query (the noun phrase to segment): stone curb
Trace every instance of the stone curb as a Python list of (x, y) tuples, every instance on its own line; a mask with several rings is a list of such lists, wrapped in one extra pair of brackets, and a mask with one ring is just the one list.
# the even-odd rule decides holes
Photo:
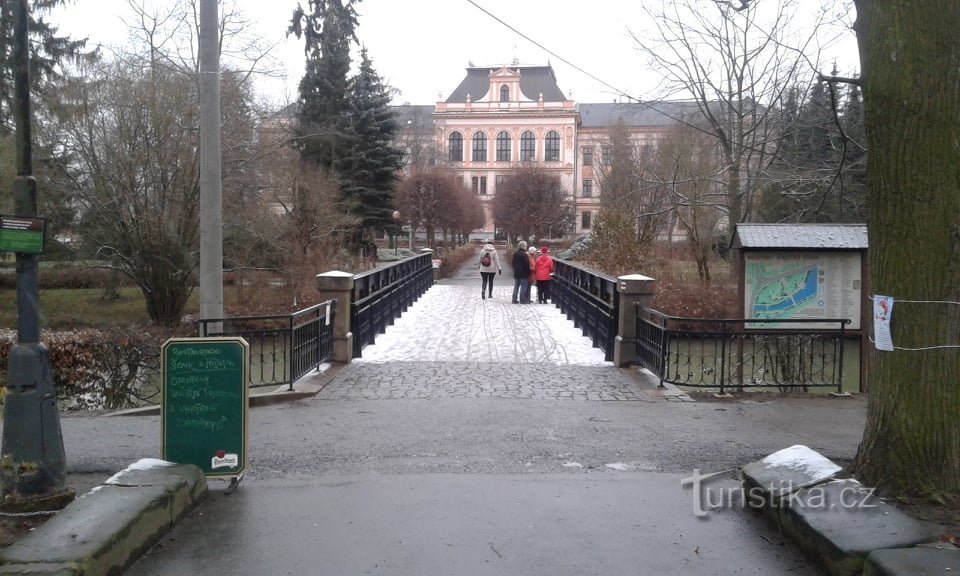
[(821, 563), (832, 576), (915, 576), (925, 574), (939, 574), (960, 569), (960, 550), (938, 541), (942, 530), (911, 518), (874, 495), (873, 491), (852, 478), (840, 478), (841, 467), (806, 446), (797, 445), (774, 453), (741, 469), (744, 496), (749, 507), (763, 511), (801, 550)]
[(0, 553), (0, 575), (86, 576), (112, 574), (119, 574), (167, 532), (207, 495), (206, 477), (198, 467), (144, 458), (81, 496), (33, 532)]

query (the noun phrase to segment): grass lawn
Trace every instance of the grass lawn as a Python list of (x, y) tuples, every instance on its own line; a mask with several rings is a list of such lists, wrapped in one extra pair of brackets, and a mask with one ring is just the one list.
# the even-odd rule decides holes
[[(139, 288), (133, 287), (122, 288), (120, 298), (114, 301), (103, 300), (103, 288), (40, 290), (40, 324), (43, 329), (62, 330), (83, 327), (99, 328), (148, 323), (149, 319), (144, 299)], [(0, 328), (17, 329), (16, 293), (15, 289), (1, 289), (0, 294)], [(197, 313), (199, 309), (199, 291), (194, 289), (184, 313)]]

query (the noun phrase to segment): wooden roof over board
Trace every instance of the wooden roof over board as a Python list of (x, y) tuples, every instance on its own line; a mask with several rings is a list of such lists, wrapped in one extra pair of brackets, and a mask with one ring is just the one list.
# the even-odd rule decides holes
[(867, 226), (863, 224), (764, 224), (742, 223), (737, 225), (735, 234), (731, 244), (734, 249), (819, 250), (864, 250), (868, 248)]

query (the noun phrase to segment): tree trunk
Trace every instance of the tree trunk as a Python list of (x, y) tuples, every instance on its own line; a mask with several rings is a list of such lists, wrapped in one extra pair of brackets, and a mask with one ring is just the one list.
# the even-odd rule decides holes
[(868, 137), (868, 191), (871, 291), (896, 299), (891, 324), (895, 352), (871, 351), (868, 374), (870, 389), (866, 430), (853, 469), (867, 482), (891, 493), (939, 493), (960, 491), (960, 350), (960, 305), (960, 243), (960, 69), (960, 3), (955, 0), (930, 0), (920, 3), (904, 0), (856, 0), (858, 15), (856, 26), (861, 58), (866, 128)]

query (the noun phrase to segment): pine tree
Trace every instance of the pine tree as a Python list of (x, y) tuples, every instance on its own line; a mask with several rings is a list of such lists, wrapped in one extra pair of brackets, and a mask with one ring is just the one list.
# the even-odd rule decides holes
[[(64, 4), (66, 0), (35, 0), (32, 4), (33, 10), (30, 15), (28, 24), (31, 41), (31, 55), (30, 70), (32, 89), (37, 92), (46, 82), (60, 78), (58, 67), (62, 62), (81, 59), (84, 55), (82, 51), (87, 40), (74, 40), (68, 37), (57, 35), (57, 28), (50, 25), (42, 19), (35, 16), (35, 11), (48, 11), (56, 6)], [(12, 60), (12, 54), (14, 27), (14, 3), (5, 0), (0, 3), (0, 137), (12, 134), (14, 127), (12, 113), (14, 86), (14, 64)]]
[(305, 41), (306, 69), (299, 85), (298, 111), (296, 133), (296, 144), (303, 158), (334, 172), (338, 171), (344, 137), (347, 127), (347, 106), (348, 76), (350, 68), (350, 43), (356, 40), (355, 29), (358, 23), (354, 6), (359, 0), (309, 0), (307, 13), (299, 6), (294, 12), (288, 32)]
[(344, 200), (355, 202), (364, 231), (381, 230), (393, 225), (393, 209), (392, 194), (396, 177), (403, 165), (403, 151), (392, 145), (398, 131), (395, 115), (389, 106), (390, 96), (387, 88), (375, 70), (365, 48), (361, 53), (361, 61), (358, 74), (350, 80), (348, 95), (348, 124), (349, 142), (339, 162), (339, 172)]

